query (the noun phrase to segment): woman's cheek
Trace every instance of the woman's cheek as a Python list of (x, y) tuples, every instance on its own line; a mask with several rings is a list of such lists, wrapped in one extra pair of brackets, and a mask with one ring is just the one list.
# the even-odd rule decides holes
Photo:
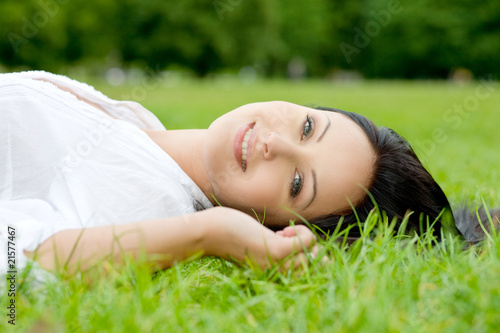
[(227, 161), (229, 162), (224, 163), (217, 168), (218, 169), (215, 173), (215, 181), (218, 185), (219, 189), (222, 191), (228, 190), (230, 188), (234, 187), (238, 182), (238, 178), (240, 178), (242, 172), (238, 169), (238, 165), (236, 163)]
[(248, 180), (236, 182), (231, 188), (230, 194), (234, 200), (238, 201), (247, 208), (251, 208), (255, 210), (262, 210), (266, 207), (273, 207), (277, 206), (278, 198), (280, 198), (280, 194), (275, 183), (270, 180), (261, 180), (253, 178)]
[(260, 184), (264, 184), (263, 185), (253, 189), (255, 195), (256, 201), (261, 207), (267, 206), (268, 208), (275, 207), (280, 205), (280, 199), (282, 196), (282, 188), (284, 187), (278, 185), (276, 181), (265, 181)]

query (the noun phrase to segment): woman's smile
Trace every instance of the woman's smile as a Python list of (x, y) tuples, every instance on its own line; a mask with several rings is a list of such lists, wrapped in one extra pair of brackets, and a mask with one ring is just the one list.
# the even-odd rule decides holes
[(255, 123), (254, 121), (253, 123), (247, 124), (240, 127), (236, 133), (234, 141), (234, 153), (237, 163), (239, 163), (244, 173), (246, 171), (251, 154), (253, 150), (255, 139), (254, 129)]

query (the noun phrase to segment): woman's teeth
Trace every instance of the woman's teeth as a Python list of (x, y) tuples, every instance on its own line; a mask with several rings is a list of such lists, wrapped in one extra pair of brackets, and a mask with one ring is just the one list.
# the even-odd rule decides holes
[(249, 129), (245, 134), (245, 135), (242, 142), (242, 164), (243, 170), (246, 170), (246, 166), (247, 154), (248, 141), (250, 137), (253, 130), (254, 129)]

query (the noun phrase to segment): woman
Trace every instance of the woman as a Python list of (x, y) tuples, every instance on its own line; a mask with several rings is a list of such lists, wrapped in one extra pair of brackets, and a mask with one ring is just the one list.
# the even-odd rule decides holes
[[(431, 228), (439, 239), (442, 229), (455, 230), (447, 199), (441, 189), (423, 167), (405, 140), (387, 128), (378, 128), (363, 116), (338, 110), (321, 108), (313, 109), (284, 102), (255, 103), (243, 106), (215, 120), (207, 130), (189, 130), (167, 131), (154, 115), (136, 103), (113, 101), (90, 87), (62, 76), (41, 72), (3, 74), (0, 83), (0, 161), (0, 221), (2, 225), (2, 242), (7, 238), (7, 231), (15, 230), (18, 268), (31, 259), (50, 271), (62, 267), (85, 270), (107, 259), (121, 260), (126, 255), (138, 256), (143, 250), (162, 269), (196, 254), (211, 255), (239, 261), (250, 260), (264, 268), (287, 257), (298, 262), (310, 251), (317, 253), (314, 234), (304, 225), (288, 226), (291, 218), (301, 224), (300, 215), (327, 233), (333, 231), (341, 221), (341, 229), (364, 219), (373, 207), (373, 201), (390, 216), (400, 220), (411, 211), (409, 226), (419, 232)], [(356, 238), (356, 227), (348, 235)]]

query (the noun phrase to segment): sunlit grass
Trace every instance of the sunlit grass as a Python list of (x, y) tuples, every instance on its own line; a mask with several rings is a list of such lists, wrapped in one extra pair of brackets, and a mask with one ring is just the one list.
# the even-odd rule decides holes
[[(381, 332), (495, 332), (500, 326), (500, 285), (497, 281), (500, 274), (500, 238), (494, 234), (479, 247), (465, 248), (459, 240), (449, 237), (436, 246), (430, 234), (420, 238), (405, 236), (390, 237), (397, 233), (382, 217), (374, 213), (363, 227), (367, 235), (348, 248), (342, 242), (324, 241), (321, 251), (330, 259), (326, 262), (312, 258), (310, 264), (295, 271), (270, 270), (261, 272), (237, 266), (216, 258), (199, 259), (156, 273), (140, 262), (128, 262), (125, 268), (117, 269), (108, 264), (90, 273), (79, 274), (37, 287), (26, 282), (19, 291), (16, 332), (114, 332), (241, 331), (280, 332), (284, 331)], [(500, 207), (499, 145), (500, 139), (498, 112), (500, 108), (500, 94), (494, 92), (467, 115), (456, 129), (443, 115), (456, 104), (463, 104), (467, 96), (475, 96), (476, 85), (458, 86), (441, 82), (376, 82), (337, 84), (322, 81), (289, 83), (277, 81), (246, 85), (236, 81), (218, 80), (203, 82), (161, 82), (167, 86), (146, 90), (141, 102), (158, 116), (167, 128), (206, 128), (214, 118), (242, 104), (259, 101), (284, 100), (301, 104), (329, 106), (365, 114), (378, 124), (394, 128), (413, 143), (425, 164), (436, 177), (454, 206), (467, 197), (474, 204), (484, 201), (491, 207)], [(97, 87), (114, 98), (120, 99), (132, 95), (141, 85), (113, 88), (97, 81)], [(425, 144), (439, 128), (442, 137), (431, 152)], [(9, 329), (5, 317), (0, 324), (0, 330)], [(2, 295), (1, 302), (6, 305), (6, 295)], [(386, 227), (371, 229), (378, 224)]]

